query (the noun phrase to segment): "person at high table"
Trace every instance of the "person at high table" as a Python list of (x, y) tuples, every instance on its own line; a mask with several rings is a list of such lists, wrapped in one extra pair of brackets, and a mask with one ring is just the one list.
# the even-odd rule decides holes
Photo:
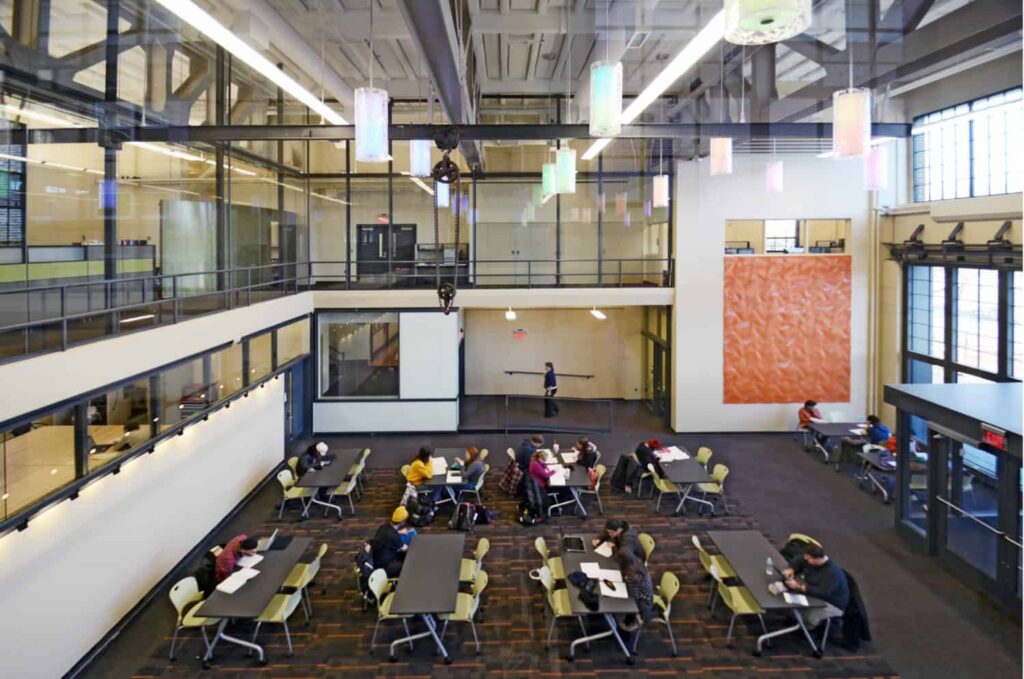
[(829, 618), (842, 617), (850, 599), (849, 583), (844, 572), (825, 552), (819, 545), (809, 544), (805, 547), (802, 555), (790, 563), (790, 567), (782, 571), (786, 578), (785, 583), (787, 588), (825, 601), (827, 605), (823, 608), (808, 609), (803, 617), (811, 630)]
[(610, 543), (617, 552), (625, 551), (632, 553), (643, 561), (645, 557), (644, 551), (637, 537), (634, 533), (629, 532), (630, 525), (626, 520), (612, 518), (606, 521), (603, 531), (591, 543), (596, 549), (603, 543)]
[[(433, 477), (433, 472), (431, 458), (433, 454), (433, 448), (430, 446), (422, 446), (416, 456), (410, 465), (407, 481), (418, 488)], [(433, 498), (435, 502), (439, 500), (443, 491), (443, 486), (436, 486), (432, 491)]]
[(558, 391), (557, 378), (552, 362), (546, 362), (544, 365), (544, 378), (545, 410), (544, 416), (549, 418), (557, 415), (560, 409), (558, 405), (555, 401), (555, 397)]
[(259, 543), (257, 539), (249, 537), (244, 533), (231, 539), (218, 555), (215, 562), (215, 571), (214, 575), (215, 583), (219, 584), (234, 572), (237, 566), (237, 561), (244, 556), (253, 555)]
[(548, 466), (545, 461), (545, 452), (542, 450), (536, 450), (532, 456), (528, 469), (529, 476), (538, 482), (545, 490), (549, 485), (549, 479), (557, 473), (556, 470)]
[(867, 426), (862, 437), (844, 437), (838, 447), (838, 455), (835, 461), (837, 465), (843, 461), (854, 460), (856, 456), (856, 451), (860, 450), (867, 443), (875, 445), (885, 445), (892, 435), (888, 426), (881, 422), (877, 415), (868, 415), (867, 420)]

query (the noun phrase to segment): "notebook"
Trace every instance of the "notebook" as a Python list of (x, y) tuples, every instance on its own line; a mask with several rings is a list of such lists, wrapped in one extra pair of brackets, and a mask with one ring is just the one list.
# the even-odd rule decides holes
[(247, 555), (242, 557), (237, 560), (237, 565), (242, 568), (252, 568), (263, 560), (265, 558), (257, 553), (253, 555)]
[(447, 462), (445, 458), (441, 457), (433, 457), (431, 460), (431, 468), (434, 476), (447, 473)]
[(689, 455), (678, 447), (674, 446), (671, 446), (658, 453), (659, 460), (667, 462), (678, 461), (689, 459)]
[(619, 580), (619, 582), (604, 580), (600, 580), (600, 592), (602, 596), (606, 596), (612, 598), (616, 598), (623, 599), (628, 598), (628, 593), (625, 584)]
[(613, 569), (599, 569), (599, 574), (597, 577), (603, 580), (608, 580), (614, 582), (622, 582), (623, 579), (620, 571)]
[(279, 530), (275, 530), (269, 537), (265, 538), (260, 538), (257, 544), (256, 551), (259, 552), (268, 551), (274, 543), (278, 535)]
[(251, 568), (244, 568), (233, 573), (216, 587), (217, 590), (227, 594), (231, 594), (235, 592), (251, 579), (259, 575), (259, 571)]
[(607, 542), (605, 542), (595, 548), (594, 552), (599, 555), (606, 558), (610, 558), (613, 554), (613, 550), (611, 544)]
[(601, 571), (598, 563), (594, 562), (580, 562), (580, 570), (589, 578), (598, 579)]
[(808, 606), (809, 603), (807, 599), (803, 594), (799, 594), (787, 592), (782, 596), (787, 603), (802, 606)]
[(451, 484), (458, 484), (462, 483), (462, 474), (460, 470), (448, 470), (446, 477), (446, 483)]

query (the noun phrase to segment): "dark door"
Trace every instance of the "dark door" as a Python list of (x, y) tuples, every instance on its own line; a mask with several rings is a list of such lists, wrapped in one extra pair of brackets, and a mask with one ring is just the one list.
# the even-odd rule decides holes
[(390, 248), (390, 240), (388, 236), (388, 224), (359, 224), (357, 228), (357, 245), (356, 254), (359, 277), (387, 274)]
[(288, 401), (286, 409), (286, 437), (288, 441), (293, 441), (303, 436), (305, 431), (305, 362), (299, 362), (289, 371), (287, 380), (288, 394)]

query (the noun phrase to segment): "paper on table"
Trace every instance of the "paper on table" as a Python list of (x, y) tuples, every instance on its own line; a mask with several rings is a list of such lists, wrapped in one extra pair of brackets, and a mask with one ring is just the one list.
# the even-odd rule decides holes
[(565, 487), (567, 478), (565, 474), (561, 473), (556, 473), (548, 479), (548, 486)]
[(603, 579), (600, 583), (600, 591), (601, 595), (613, 598), (618, 598), (623, 599), (628, 598), (628, 593), (625, 584), (622, 582), (611, 582), (611, 588)]
[(784, 594), (784, 599), (787, 603), (792, 604), (803, 606), (807, 606), (809, 603), (807, 599), (803, 594), (797, 594), (788, 592)]
[(597, 579), (601, 571), (598, 563), (594, 562), (586, 562), (580, 564), (580, 569), (587, 577)]
[(452, 470), (447, 472), (446, 483), (451, 484), (457, 484), (462, 483), (462, 475), (460, 470)]
[(257, 576), (260, 572), (251, 568), (244, 568), (233, 573), (217, 586), (217, 590), (230, 594), (236, 591), (249, 580)]
[(613, 582), (622, 582), (622, 576), (620, 571), (612, 569), (600, 569), (598, 577), (603, 580), (609, 580)]
[(447, 462), (445, 458), (441, 457), (433, 457), (431, 460), (431, 468), (434, 476), (435, 475), (445, 474), (447, 470)]
[(568, 452), (566, 453), (562, 453), (561, 456), (563, 463), (568, 464), (575, 464), (578, 460), (578, 452)]
[(849, 430), (849, 431), (854, 434), (860, 436), (864, 436), (867, 432), (863, 429), (853, 428)]
[(611, 544), (607, 542), (603, 542), (598, 547), (594, 549), (594, 552), (599, 555), (606, 558), (610, 558), (612, 556), (613, 552)]
[(237, 561), (238, 566), (244, 569), (250, 569), (262, 561), (264, 557), (258, 554), (248, 555), (239, 558)]

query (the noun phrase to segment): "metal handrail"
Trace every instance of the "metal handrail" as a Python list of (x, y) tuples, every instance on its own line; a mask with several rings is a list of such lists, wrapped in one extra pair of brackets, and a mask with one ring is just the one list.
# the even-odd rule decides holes
[[(505, 370), (505, 374), (511, 375), (515, 374), (530, 375), (543, 375), (547, 373), (537, 371)], [(596, 375), (590, 374), (557, 373), (557, 377), (569, 377), (591, 379)]]
[(945, 505), (956, 511), (962, 516), (968, 518), (989, 530), (991, 532), (1003, 537), (1007, 537), (1005, 532), (991, 527), (991, 526), (969, 513), (964, 509), (950, 502), (944, 498), (936, 494), (935, 499)]

